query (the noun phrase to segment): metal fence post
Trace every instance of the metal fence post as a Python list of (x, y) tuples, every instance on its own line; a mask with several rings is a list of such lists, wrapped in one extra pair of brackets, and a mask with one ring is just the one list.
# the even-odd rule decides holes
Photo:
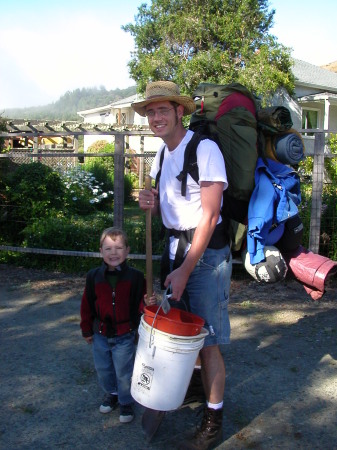
[(114, 165), (114, 226), (119, 228), (123, 228), (124, 218), (123, 210), (124, 206), (124, 135), (120, 134), (116, 134), (115, 137)]
[(323, 184), (324, 172), (324, 147), (325, 137), (324, 133), (320, 132), (315, 134), (313, 167), (312, 194), (311, 217), (310, 224), (309, 249), (313, 252), (319, 254), (320, 232), (321, 215), (322, 203)]

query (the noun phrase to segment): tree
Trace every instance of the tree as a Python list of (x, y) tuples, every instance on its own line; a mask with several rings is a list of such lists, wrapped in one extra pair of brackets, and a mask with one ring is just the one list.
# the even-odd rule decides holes
[[(2, 131), (6, 131), (6, 121), (2, 116), (2, 114), (0, 114), (0, 132)], [(0, 153), (2, 153), (4, 149), (4, 142), (5, 144), (4, 138), (0, 137)]]
[(256, 95), (266, 98), (274, 93), (278, 87), (284, 86), (291, 95), (294, 88), (294, 80), (291, 70), (290, 50), (277, 42), (277, 37), (267, 33), (273, 23), (274, 10), (268, 11), (268, 0), (153, 0), (150, 6), (143, 4), (138, 8), (138, 13), (135, 17), (135, 24), (129, 23), (121, 28), (125, 31), (131, 33), (135, 40), (135, 49), (132, 58), (128, 64), (131, 77), (137, 81), (139, 92), (144, 92), (147, 82), (163, 79), (175, 81), (184, 93), (191, 94), (200, 82), (211, 82), (224, 84), (237, 81), (254, 91)]

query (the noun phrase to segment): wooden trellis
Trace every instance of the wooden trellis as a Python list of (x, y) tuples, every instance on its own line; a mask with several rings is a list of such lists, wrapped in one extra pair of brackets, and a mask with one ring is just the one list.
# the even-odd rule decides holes
[[(71, 136), (74, 140), (74, 147), (75, 152), (67, 153), (62, 152), (62, 157), (114, 156), (114, 222), (117, 227), (122, 227), (124, 219), (124, 158), (127, 156), (134, 156), (125, 153), (125, 136), (140, 136), (141, 143), (145, 136), (154, 136), (147, 126), (117, 126), (106, 124), (92, 124), (72, 121), (68, 122), (56, 121), (41, 121), (37, 120), (25, 121), (12, 120), (6, 122), (6, 131), (0, 131), (0, 138), (8, 139), (12, 140), (16, 138), (33, 139), (33, 150), (32, 155), (40, 153), (39, 138), (44, 137), (66, 137)], [(78, 153), (78, 137), (82, 135), (115, 135), (115, 149), (113, 154), (96, 154)], [(43, 157), (55, 157), (55, 151), (52, 153), (43, 153)], [(7, 158), (8, 154), (0, 154), (0, 157)], [(10, 153), (15, 157), (15, 152)], [(141, 154), (139, 156), (145, 156)]]

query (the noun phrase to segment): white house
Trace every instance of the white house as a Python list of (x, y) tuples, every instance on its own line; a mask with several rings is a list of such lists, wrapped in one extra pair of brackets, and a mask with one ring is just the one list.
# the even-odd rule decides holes
[[(136, 94), (134, 95), (117, 101), (104, 106), (78, 112), (77, 114), (84, 119), (84, 123), (117, 125), (120, 126), (127, 125), (148, 127), (147, 119), (135, 113), (131, 106), (132, 102), (136, 101), (141, 98)], [(162, 144), (162, 140), (158, 138), (149, 136), (150, 137), (144, 136), (144, 151), (147, 152), (157, 151)], [(103, 139), (111, 143), (114, 139), (114, 135), (84, 135), (84, 152), (91, 144), (99, 139)], [(126, 138), (130, 149), (140, 152), (140, 136), (130, 136)]]
[[(325, 69), (300, 60), (294, 59), (293, 73), (295, 77), (295, 93), (294, 98), (290, 98), (284, 91), (280, 91), (275, 97), (273, 103), (282, 105), (288, 107), (291, 112), (295, 129), (317, 129), (328, 130), (336, 134), (337, 132), (337, 73)], [(305, 145), (307, 154), (311, 154), (313, 150), (314, 137), (307, 133), (304, 137)]]
[[(273, 105), (282, 105), (288, 107), (291, 112), (294, 129), (322, 129), (337, 133), (337, 74), (328, 70), (300, 60), (294, 59), (293, 73), (295, 77), (295, 94), (292, 99), (283, 89), (273, 99)], [(147, 126), (147, 119), (138, 115), (131, 107), (131, 103), (141, 98), (135, 95), (101, 107), (78, 112), (86, 123), (102, 123), (118, 125), (138, 125)], [(162, 143), (161, 139), (150, 137), (145, 137), (144, 151), (156, 151)], [(140, 150), (140, 137), (129, 136), (129, 147), (139, 153)], [(304, 137), (307, 155), (312, 153), (314, 138), (309, 133)], [(84, 149), (86, 150), (91, 143), (97, 140), (97, 135), (84, 136)], [(106, 136), (98, 138), (112, 141), (113, 136)]]

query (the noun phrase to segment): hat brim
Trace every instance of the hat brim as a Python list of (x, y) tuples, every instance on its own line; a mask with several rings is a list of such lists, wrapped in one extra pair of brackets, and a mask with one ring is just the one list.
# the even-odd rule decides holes
[(174, 102), (184, 106), (184, 116), (192, 114), (196, 109), (195, 103), (191, 97), (185, 96), (158, 96), (151, 99), (151, 98), (141, 101), (132, 103), (131, 106), (134, 110), (136, 112), (140, 115), (144, 117), (146, 116), (146, 106), (152, 103), (167, 101)]

